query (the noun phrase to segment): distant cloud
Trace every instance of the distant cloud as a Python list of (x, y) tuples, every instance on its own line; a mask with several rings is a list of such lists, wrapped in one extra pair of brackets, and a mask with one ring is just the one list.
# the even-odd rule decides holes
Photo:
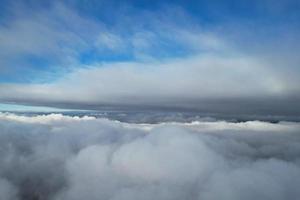
[[(151, 63), (135, 62), (107, 63), (90, 66), (85, 69), (79, 69), (68, 75), (59, 81), (49, 84), (34, 84), (28, 85), (4, 84), (0, 85), (0, 101), (23, 103), (37, 105), (62, 106), (70, 104), (83, 110), (87, 104), (92, 110), (107, 106), (123, 107), (130, 106), (145, 107), (172, 108), (206, 109), (212, 112), (253, 112), (261, 112), (268, 114), (285, 110), (292, 113), (298, 113), (300, 108), (295, 105), (299, 91), (298, 84), (290, 84), (284, 73), (280, 74), (274, 69), (257, 59), (239, 54), (228, 55), (224, 57), (220, 55), (204, 55), (183, 59), (177, 59), (161, 62), (155, 61)], [(267, 110), (256, 111), (265, 106)], [(244, 108), (243, 104), (248, 105)]]

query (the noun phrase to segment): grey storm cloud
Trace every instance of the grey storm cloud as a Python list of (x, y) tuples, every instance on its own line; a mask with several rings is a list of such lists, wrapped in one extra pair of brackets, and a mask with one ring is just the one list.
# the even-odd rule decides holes
[(186, 123), (131, 124), (91, 117), (72, 117), (59, 114), (28, 116), (0, 113), (0, 141), (1, 145), (0, 154), (0, 198), (8, 200), (21, 200), (46, 199), (57, 200), (95, 199), (123, 200), (178, 199), (201, 200), (226, 199), (230, 200), (249, 199), (295, 200), (299, 198), (300, 174), (300, 150), (299, 123), (287, 122), (272, 123), (256, 121), (237, 123), (221, 121), (197, 121)]

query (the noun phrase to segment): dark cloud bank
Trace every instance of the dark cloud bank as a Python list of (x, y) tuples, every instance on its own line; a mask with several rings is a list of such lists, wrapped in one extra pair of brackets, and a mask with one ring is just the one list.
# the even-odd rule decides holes
[(145, 124), (123, 123), (111, 120), (91, 117), (73, 117), (56, 114), (49, 115), (25, 116), (0, 113), (0, 200), (80, 200), (84, 199), (91, 200), (101, 199), (106, 200), (177, 200), (213, 200), (217, 199), (234, 200), (241, 199), (248, 200), (281, 200), (285, 199), (294, 200), (299, 199), (300, 193), (300, 124), (295, 122), (286, 122), (272, 123), (256, 121), (237, 123), (221, 121), (198, 121), (187, 123), (172, 122), (156, 124)]

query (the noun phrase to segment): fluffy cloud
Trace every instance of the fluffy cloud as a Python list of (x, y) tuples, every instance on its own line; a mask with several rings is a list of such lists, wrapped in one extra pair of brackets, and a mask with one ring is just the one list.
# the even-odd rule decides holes
[(199, 121), (191, 123), (131, 124), (91, 117), (72, 117), (61, 115), (43, 115), (29, 117), (0, 113), (1, 140), (0, 191), (4, 199), (51, 199), (55, 200), (70, 199), (110, 199), (114, 200), (139, 199), (199, 199), (210, 200), (219, 198), (232, 200), (239, 199), (297, 199), (300, 194), (298, 189), (300, 185), (300, 150), (299, 123), (285, 122), (274, 124), (265, 122), (253, 121), (238, 123), (233, 123), (222, 121)]

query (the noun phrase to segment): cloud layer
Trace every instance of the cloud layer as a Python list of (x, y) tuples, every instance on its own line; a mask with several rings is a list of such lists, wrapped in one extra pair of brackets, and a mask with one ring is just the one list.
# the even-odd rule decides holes
[(4, 102), (13, 102), (36, 105), (43, 105), (60, 107), (64, 108), (99, 109), (107, 107), (131, 107), (135, 109), (141, 108), (182, 109), (191, 109), (211, 112), (265, 114), (300, 114), (300, 108), (297, 104), (299, 97), (299, 81), (297, 77), (289, 77), (285, 72), (273, 69), (272, 65), (261, 63), (258, 59), (241, 55), (233, 55), (225, 57), (213, 55), (202, 55), (189, 58), (160, 62), (152, 62), (148, 63), (140, 62), (113, 63), (100, 64), (83, 69), (76, 70), (55, 83), (22, 85), (18, 84), (0, 84), (0, 100)]
[(220, 121), (184, 123), (138, 124), (131, 124), (91, 117), (71, 117), (58, 114), (32, 116), (32, 117), (1, 113), (0, 117), (1, 139), (0, 191), (1, 199), (51, 199), (55, 200), (104, 199), (122, 200), (133, 199), (173, 199), (199, 199), (204, 200), (221, 199), (279, 199), (297, 199), (300, 194), (298, 189), (300, 185), (300, 150), (299, 123), (285, 122), (274, 124), (265, 122), (253, 121), (238, 123)]

